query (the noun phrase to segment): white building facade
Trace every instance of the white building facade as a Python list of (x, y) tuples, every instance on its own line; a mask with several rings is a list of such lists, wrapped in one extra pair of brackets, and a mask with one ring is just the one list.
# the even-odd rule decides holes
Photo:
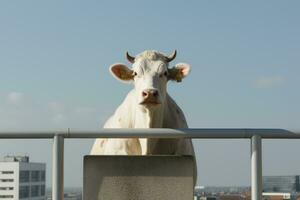
[(0, 200), (46, 200), (46, 163), (33, 163), (29, 162), (29, 157), (24, 157), (8, 156), (3, 159), (0, 163)]

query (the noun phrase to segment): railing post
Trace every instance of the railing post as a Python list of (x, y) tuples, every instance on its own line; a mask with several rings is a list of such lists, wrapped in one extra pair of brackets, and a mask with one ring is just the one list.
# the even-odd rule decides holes
[(52, 169), (52, 199), (55, 200), (63, 200), (64, 198), (64, 137), (60, 135), (56, 135), (54, 136), (53, 145), (53, 152)]
[(257, 135), (253, 135), (251, 138), (251, 199), (254, 200), (262, 200), (262, 154), (262, 147), (261, 136)]

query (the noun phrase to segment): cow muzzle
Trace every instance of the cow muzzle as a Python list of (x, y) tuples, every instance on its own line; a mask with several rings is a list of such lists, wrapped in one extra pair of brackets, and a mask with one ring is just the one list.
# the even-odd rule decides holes
[(161, 104), (159, 96), (159, 93), (157, 89), (145, 89), (147, 90), (143, 90), (141, 96), (142, 94), (142, 102), (139, 104), (144, 105), (157, 105)]

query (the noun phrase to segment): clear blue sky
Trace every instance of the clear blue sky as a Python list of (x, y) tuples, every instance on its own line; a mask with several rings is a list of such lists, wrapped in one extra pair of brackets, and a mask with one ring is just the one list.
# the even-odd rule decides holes
[[(67, 128), (94, 129), (99, 128), (120, 103), (132, 86), (123, 84), (111, 77), (108, 71), (109, 65), (116, 62), (126, 62), (124, 54), (127, 50), (133, 54), (149, 49), (154, 49), (167, 53), (178, 50), (178, 57), (173, 63), (186, 62), (192, 65), (192, 74), (180, 84), (169, 83), (169, 92), (185, 112), (190, 127), (252, 127), (300, 129), (300, 95), (299, 91), (300, 57), (300, 1), (294, 1), (164, 1), (43, 1), (29, 1), (0, 1), (0, 130), (27, 129), (54, 129)], [(249, 185), (249, 140), (202, 140), (195, 142), (198, 159), (200, 185)], [(300, 174), (299, 141), (276, 140), (264, 142), (264, 174)], [(8, 153), (29, 154), (33, 160), (47, 162), (47, 177), (50, 184), (51, 141), (6, 141), (0, 141), (0, 152), (2, 156)], [(74, 140), (66, 143), (66, 186), (81, 186), (82, 155), (87, 154), (93, 141)]]

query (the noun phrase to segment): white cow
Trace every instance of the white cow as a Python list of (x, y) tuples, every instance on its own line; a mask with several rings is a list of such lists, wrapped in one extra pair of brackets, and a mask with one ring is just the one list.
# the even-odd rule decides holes
[[(188, 127), (183, 112), (171, 97), (167, 94), (167, 81), (172, 80), (179, 82), (189, 74), (190, 70), (190, 66), (184, 63), (180, 63), (169, 69), (169, 64), (176, 56), (176, 51), (168, 57), (156, 51), (145, 51), (134, 58), (127, 53), (127, 60), (132, 63), (132, 69), (128, 68), (125, 64), (113, 64), (110, 68), (112, 75), (117, 79), (127, 83), (134, 83), (134, 88), (128, 94), (123, 102), (105, 124), (103, 128), (171, 128), (176, 129)], [(127, 139), (96, 139), (91, 151), (92, 155), (151, 155), (155, 154), (188, 155), (194, 155), (194, 151), (192, 143), (190, 139), (154, 139), (131, 138)]]

